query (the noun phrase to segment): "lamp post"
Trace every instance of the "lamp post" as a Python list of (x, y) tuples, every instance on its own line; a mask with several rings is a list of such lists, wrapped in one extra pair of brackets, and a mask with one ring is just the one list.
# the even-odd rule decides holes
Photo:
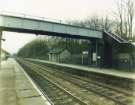
[(2, 46), (2, 30), (0, 28), (0, 70), (1, 68), (1, 58)]
[(2, 58), (1, 58), (2, 46), (2, 41), (5, 41), (5, 39), (2, 39), (2, 29), (0, 29), (0, 70), (1, 68), (1, 64)]

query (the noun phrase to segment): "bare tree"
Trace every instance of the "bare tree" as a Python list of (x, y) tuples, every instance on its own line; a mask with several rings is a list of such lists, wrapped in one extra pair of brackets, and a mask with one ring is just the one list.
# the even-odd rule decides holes
[(122, 37), (131, 39), (133, 36), (133, 25), (134, 13), (135, 9), (133, 0), (118, 0), (117, 3), (117, 11), (114, 13), (116, 14), (116, 18), (118, 19), (116, 30), (117, 34), (118, 34)]
[(125, 19), (124, 21), (124, 14), (125, 16), (124, 11), (124, 0), (118, 0), (117, 3), (117, 8), (115, 9), (118, 9), (114, 12), (116, 16), (116, 20), (118, 20), (116, 30), (117, 34), (121, 36), (122, 37), (123, 37), (124, 23)]
[(133, 21), (135, 12), (134, 1), (133, 0), (129, 0), (126, 2), (127, 14), (127, 20), (128, 28), (129, 38), (133, 38)]
[(112, 31), (113, 24), (112, 20), (109, 19), (107, 15), (104, 19), (103, 17), (102, 20), (101, 24), (103, 29), (107, 31)]

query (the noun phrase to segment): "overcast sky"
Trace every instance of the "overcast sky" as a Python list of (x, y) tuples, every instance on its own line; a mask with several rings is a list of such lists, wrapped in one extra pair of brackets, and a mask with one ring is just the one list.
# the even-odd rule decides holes
[[(0, 11), (6, 11), (20, 13), (28, 14), (38, 16), (56, 19), (61, 20), (82, 20), (92, 15), (99, 15), (103, 16), (108, 15), (108, 16), (112, 15), (112, 12), (115, 7), (116, 0), (0, 0)], [(5, 32), (4, 31), (3, 36), (6, 40), (7, 41), (3, 42), (3, 48), (12, 53), (17, 52), (19, 48), (23, 46), (24, 44), (33, 39), (36, 38), (35, 35), (30, 35), (17, 33)]]

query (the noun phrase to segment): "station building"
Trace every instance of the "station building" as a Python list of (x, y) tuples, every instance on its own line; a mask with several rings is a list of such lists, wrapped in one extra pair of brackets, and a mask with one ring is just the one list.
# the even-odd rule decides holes
[(71, 53), (66, 49), (59, 48), (55, 48), (55, 49), (50, 50), (49, 54), (48, 52), (49, 57), (49, 61), (58, 62), (65, 62), (63, 63), (68, 62), (66, 63), (70, 62), (71, 57)]
[[(89, 53), (91, 58), (89, 64), (89, 65), (93, 65), (93, 63), (96, 67), (105, 68), (112, 68), (126, 70), (131, 70), (131, 72), (134, 68), (135, 70), (135, 46), (131, 43), (125, 40), (117, 35), (113, 34), (114, 33), (103, 32), (103, 39), (99, 40), (94, 40), (92, 44), (93, 44), (91, 48), (90, 49)], [(95, 61), (91, 60), (93, 59), (93, 56), (97, 56), (96, 57)]]
[(125, 40), (117, 35), (113, 34), (114, 33), (103, 32), (103, 38), (101, 39), (96, 39), (88, 38), (89, 42), (89, 47), (88, 51), (81, 52), (83, 53), (81, 54), (73, 54), (69, 51), (67, 49), (55, 48), (51, 50), (50, 49), (49, 56), (49, 61), (64, 63), (79, 64), (92, 67), (105, 68), (109, 68), (123, 70), (133, 71), (134, 68), (135, 70), (135, 45)]

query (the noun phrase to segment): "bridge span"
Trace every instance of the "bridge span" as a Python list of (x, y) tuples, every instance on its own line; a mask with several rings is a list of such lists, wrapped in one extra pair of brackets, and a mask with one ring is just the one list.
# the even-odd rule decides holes
[(0, 15), (0, 29), (3, 31), (10, 31), (19, 32), (30, 33), (47, 35), (60, 36), (73, 37), (77, 38), (75, 37), (81, 37), (81, 38), (85, 37), (90, 38), (96, 38), (101, 39), (103, 36), (101, 31), (94, 30), (87, 28), (80, 27), (66, 24), (59, 23), (50, 21), (46, 21), (41, 19), (28, 18), (19, 16), (6, 15), (2, 14), (4, 15)]

